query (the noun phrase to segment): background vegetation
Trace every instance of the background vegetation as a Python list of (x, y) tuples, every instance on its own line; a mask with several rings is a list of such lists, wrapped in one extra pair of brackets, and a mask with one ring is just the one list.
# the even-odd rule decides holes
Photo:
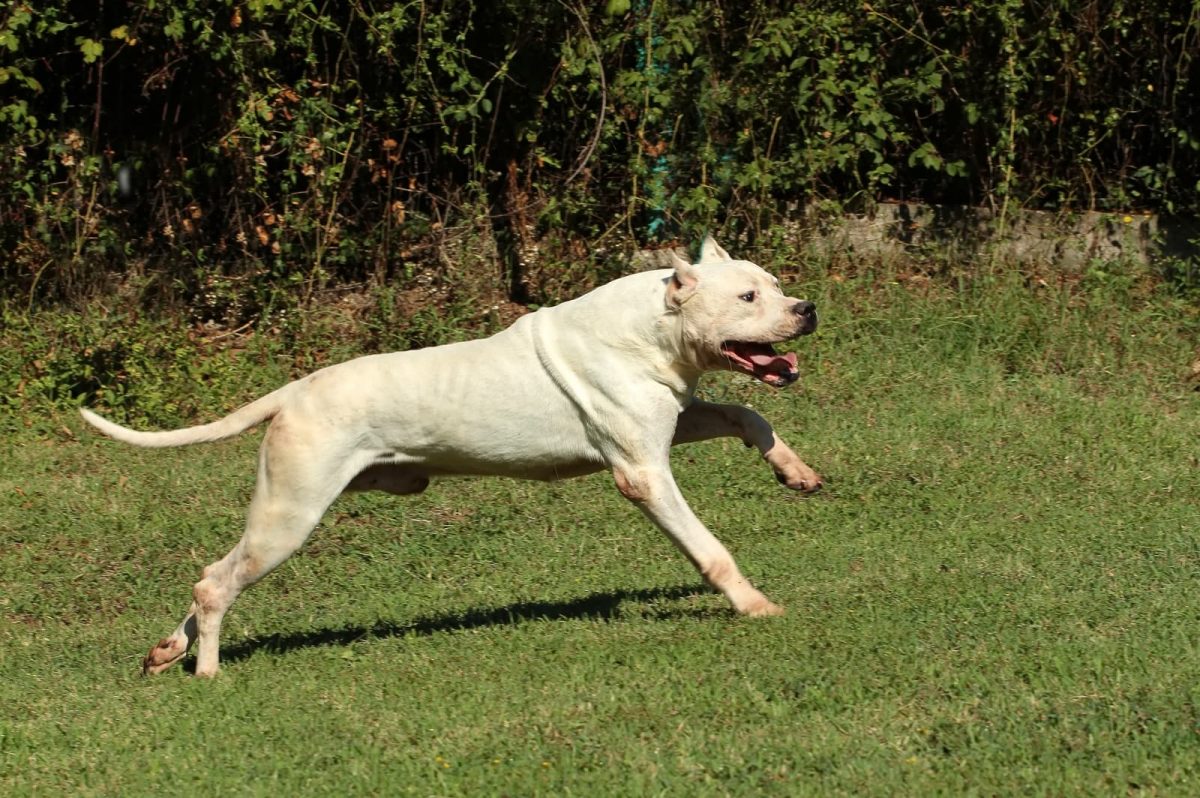
[(228, 0), (73, 3), (16, 1), (0, 14), (0, 248), (0, 289), (26, 306), (125, 290), (121, 305), (151, 307), (179, 299), (196, 320), (239, 326), (300, 306), (321, 287), (367, 281), (408, 288), (420, 273), (438, 280), (457, 265), (521, 303), (558, 298), (566, 286), (605, 276), (628, 245), (718, 228), (754, 240), (791, 212), (826, 202), (862, 208), (887, 197), (990, 205), (1005, 213), (1015, 205), (1069, 210), (1142, 210), (1194, 214), (1200, 207), (1200, 66), (1200, 5), (1190, 0), (979, 0), (966, 5), (849, 0), (798, 3), (756, 2), (469, 0), (334, 3)]

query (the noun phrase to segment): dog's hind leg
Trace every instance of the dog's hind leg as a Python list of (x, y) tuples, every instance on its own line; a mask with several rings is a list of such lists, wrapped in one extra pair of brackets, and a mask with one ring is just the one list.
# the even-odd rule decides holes
[(747, 447), (755, 447), (772, 468), (779, 482), (795, 490), (812, 493), (822, 487), (822, 478), (799, 457), (787, 444), (782, 441), (763, 417), (746, 407), (729, 404), (718, 404), (695, 400), (679, 415), (672, 445), (723, 437), (733, 437), (741, 439)]
[(219, 667), (219, 635), (223, 616), (236, 598), (244, 589), (263, 577), (302, 546), (319, 520), (328, 501), (319, 506), (310, 498), (303, 499), (300, 505), (294, 505), (270, 487), (264, 488), (261, 479), (249, 511), (246, 530), (241, 540), (224, 558), (206, 567), (193, 589), (193, 601), (188, 613), (173, 634), (159, 642), (143, 660), (143, 674), (157, 674), (182, 659), (193, 642), (199, 642), (195, 673), (199, 676), (215, 676)]
[(724, 594), (739, 613), (757, 617), (783, 614), (782, 608), (773, 603), (744, 577), (729, 552), (693, 513), (680, 492), (666, 464), (659, 466), (640, 467), (629, 465), (614, 465), (613, 472), (618, 490), (669, 536), (672, 541), (687, 557), (711, 586)]
[(205, 568), (193, 591), (193, 602), (188, 614), (175, 632), (157, 644), (143, 661), (143, 674), (158, 673), (181, 659), (193, 642), (198, 642), (196, 676), (213, 676), (219, 669), (219, 635), (223, 616), (240, 593), (275, 568), (303, 545), (327, 508), (362, 465), (343, 463), (332, 474), (308, 462), (309, 447), (284, 447), (276, 445), (269, 431), (260, 455), (258, 480), (248, 513), (246, 528), (242, 538), (226, 556)]

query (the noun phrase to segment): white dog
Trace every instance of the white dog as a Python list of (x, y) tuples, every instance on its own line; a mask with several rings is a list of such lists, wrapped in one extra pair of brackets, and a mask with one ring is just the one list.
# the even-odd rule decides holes
[(820, 488), (820, 477), (775, 435), (768, 422), (746, 407), (706, 403), (692, 397), (703, 371), (727, 369), (749, 374), (773, 386), (786, 386), (798, 378), (795, 354), (777, 355), (771, 344), (812, 332), (818, 323), (813, 303), (785, 297), (774, 277), (750, 262), (734, 260), (709, 238), (696, 265), (672, 255), (673, 268), (634, 274), (614, 281), (572, 301), (522, 317), (509, 328), (489, 338), (412, 351), (366, 356), (321, 370), (289, 384), (212, 423), (170, 432), (131, 431), (83, 409), (84, 419), (115, 439), (146, 447), (176, 446), (228, 438), (272, 418), (260, 451), (256, 487), (242, 539), (224, 558), (204, 569), (189, 612), (174, 633), (154, 646), (143, 661), (143, 673), (158, 673), (181, 659), (198, 638), (197, 676), (217, 673), (219, 631), (223, 616), (238, 595), (301, 547), (331, 502), (344, 490), (381, 490), (403, 495), (422, 492), (434, 476), (489, 475), (551, 480), (611, 469), (618, 490), (664, 531), (713, 587), (723, 592), (738, 612), (756, 617), (783, 612), (745, 579), (726, 549), (694, 515), (676, 486), (669, 464), (670, 445), (731, 435), (758, 449), (784, 485), (804, 492)]

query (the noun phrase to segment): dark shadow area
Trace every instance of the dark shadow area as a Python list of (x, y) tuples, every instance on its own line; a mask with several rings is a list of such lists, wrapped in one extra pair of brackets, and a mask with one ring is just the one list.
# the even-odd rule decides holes
[(1200, 220), (1165, 216), (1160, 218), (1159, 227), (1160, 238), (1156, 261), (1166, 281), (1180, 290), (1190, 291), (1200, 290)]
[[(230, 663), (245, 659), (260, 650), (282, 653), (303, 648), (347, 645), (361, 639), (378, 639), (412, 635), (425, 636), (439, 633), (489, 627), (514, 625), (528, 621), (548, 621), (568, 619), (592, 619), (608, 621), (621, 617), (620, 605), (624, 602), (641, 602), (678, 599), (709, 592), (703, 585), (691, 584), (636, 590), (605, 591), (568, 601), (519, 602), (499, 607), (469, 609), (463, 612), (429, 616), (402, 623), (381, 621), (368, 625), (273, 635), (240, 641), (221, 648), (221, 663)], [(666, 618), (688, 615), (687, 610), (653, 612), (654, 617)], [(190, 673), (193, 659), (184, 665)]]

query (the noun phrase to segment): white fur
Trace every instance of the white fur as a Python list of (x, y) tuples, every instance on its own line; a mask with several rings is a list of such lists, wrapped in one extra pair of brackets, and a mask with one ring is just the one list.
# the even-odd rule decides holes
[(327, 507), (344, 490), (378, 489), (404, 495), (422, 491), (433, 477), (448, 475), (496, 475), (547, 480), (611, 469), (619, 490), (662, 528), (712, 585), (723, 592), (738, 611), (755, 616), (781, 612), (742, 576), (728, 552), (692, 513), (673, 480), (668, 459), (671, 444), (723, 436), (735, 436), (758, 448), (783, 483), (800, 490), (816, 490), (821, 479), (782, 442), (760, 416), (744, 407), (708, 404), (692, 398), (702, 372), (727, 367), (720, 350), (723, 340), (777, 342), (810, 330), (816, 323), (778, 289), (778, 281), (752, 263), (733, 260), (710, 238), (697, 265), (676, 258), (675, 268), (631, 275), (603, 286), (575, 300), (522, 317), (509, 328), (489, 338), (412, 351), (368, 356), (325, 368), (281, 388), (212, 423), (171, 432), (130, 431), (83, 409), (85, 419), (110, 437), (140, 446), (177, 446), (226, 438), (272, 418), (260, 451), (257, 483), (243, 538), (223, 559), (207, 567), (194, 589), (194, 604), (176, 631), (153, 647), (143, 663), (145, 673), (157, 673), (182, 658), (194, 640), (199, 640), (197, 675), (217, 673), (220, 621), (235, 597), (301, 547)]

